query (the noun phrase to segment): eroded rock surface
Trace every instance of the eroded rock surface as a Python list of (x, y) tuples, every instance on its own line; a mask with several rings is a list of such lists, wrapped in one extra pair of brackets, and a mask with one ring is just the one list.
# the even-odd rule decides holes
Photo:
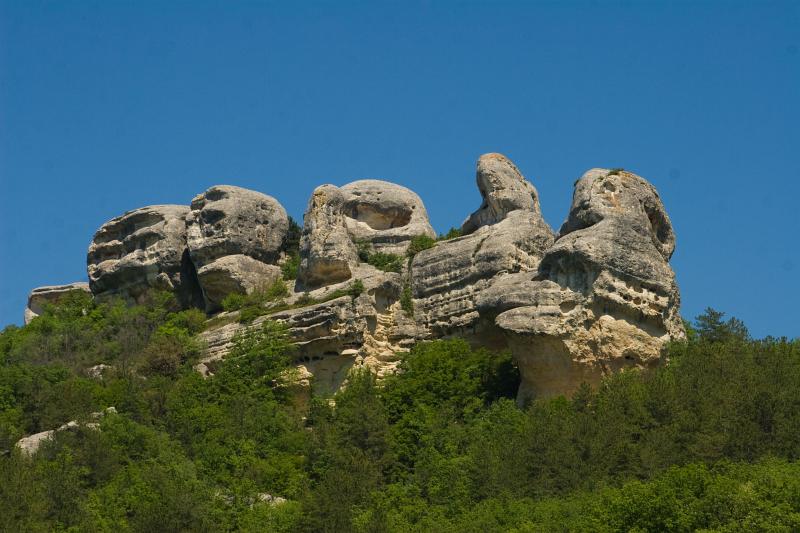
[(222, 326), (208, 330), (201, 335), (208, 348), (206, 357), (199, 363), (205, 366), (198, 369), (203, 374), (213, 373), (214, 363), (228, 354), (236, 335), (249, 329), (261, 327), (265, 320), (277, 320), (286, 324), (297, 348), (295, 355), (302, 382), (310, 388), (312, 382), (317, 392), (326, 393), (336, 391), (346, 379), (350, 369), (356, 367), (369, 368), (380, 375), (393, 371), (401, 356), (425, 334), (400, 307), (399, 300), (402, 284), (402, 274), (381, 272), (369, 266), (356, 268), (354, 275), (364, 284), (364, 292), (357, 296), (347, 295), (332, 297), (337, 291), (349, 287), (348, 282), (320, 288), (304, 294), (294, 294), (285, 300), (285, 304), (294, 305), (302, 297), (310, 298), (315, 302), (299, 307), (270, 313), (266, 308), (265, 315), (246, 325), (233, 321)]
[[(322, 185), (313, 191), (305, 215), (298, 278), (283, 301), (265, 304), (264, 315), (249, 325), (238, 324), (236, 314), (219, 314), (203, 336), (209, 349), (196, 368), (206, 376), (213, 376), (215, 362), (226, 355), (236, 334), (272, 318), (286, 323), (297, 346), (298, 390), (312, 386), (327, 393), (341, 387), (351, 367), (368, 367), (381, 375), (393, 371), (403, 353), (419, 340), (463, 336), (475, 345), (512, 350), (522, 372), (519, 400), (572, 392), (583, 382), (595, 384), (608, 373), (624, 368), (650, 368), (660, 363), (665, 342), (685, 335), (679, 315), (679, 292), (668, 262), (676, 244), (671, 224), (656, 190), (646, 180), (626, 171), (591, 169), (577, 183), (570, 212), (557, 237), (542, 218), (537, 191), (510, 160), (499, 154), (485, 154), (477, 163), (476, 179), (483, 202), (464, 222), (461, 237), (439, 242), (409, 259), (405, 257), (411, 240), (418, 235), (435, 236), (422, 200), (405, 187), (378, 180), (360, 180), (341, 187)], [(132, 211), (105, 224), (95, 236), (88, 255), (90, 286), (95, 295), (120, 294), (135, 299), (152, 287), (174, 290), (183, 305), (199, 305), (214, 313), (224, 297), (231, 292), (247, 293), (278, 278), (289, 224), (285, 210), (271, 196), (230, 186), (215, 186), (194, 199), (191, 206), (153, 206)], [(403, 257), (384, 272), (377, 254), (392, 254)]]
[(572, 392), (583, 382), (597, 384), (604, 375), (622, 368), (649, 368), (660, 363), (664, 343), (684, 335), (679, 309), (679, 294), (674, 274), (668, 263), (675, 246), (675, 240), (670, 221), (654, 186), (630, 172), (592, 169), (577, 182), (570, 213), (555, 243), (546, 253), (535, 276), (520, 281), (524, 290), (514, 292), (515, 304), (524, 304), (501, 313), (495, 321), (509, 336), (509, 341), (523, 376), (519, 399)]
[(491, 153), (480, 157), (477, 166), (476, 180), (483, 201), (480, 207), (466, 219), (462, 225), (462, 234), (468, 234), (485, 225), (491, 225), (501, 221), (512, 211), (521, 210), (532, 212), (541, 217), (538, 194), (534, 186), (525, 179), (517, 167), (507, 158), (501, 154)]
[(426, 209), (418, 195), (406, 188), (396, 184), (378, 180), (360, 180), (338, 188), (332, 185), (324, 185), (317, 188), (312, 195), (304, 219), (305, 225), (300, 247), (301, 261), (299, 280), (304, 287), (313, 288), (337, 283), (353, 278), (353, 272), (361, 263), (358, 252), (358, 246), (367, 246), (371, 252), (400, 255), (404, 255), (412, 239), (420, 235), (435, 237), (435, 233), (429, 222)]
[(495, 338), (492, 331), (493, 321), (481, 320), (482, 316), (493, 317), (494, 310), (485, 303), (482, 310), (476, 306), (482, 292), (512, 273), (536, 271), (545, 252), (553, 244), (553, 232), (542, 218), (536, 190), (521, 174), (513, 163), (500, 154), (486, 154), (478, 160), (476, 178), (483, 200), (482, 206), (465, 221), (461, 231), (467, 235), (437, 245), (416, 255), (412, 265), (412, 282), (415, 312), (434, 337), (458, 333), (464, 335), (479, 335), (481, 343), (493, 346), (502, 345), (503, 340)]
[(57, 303), (62, 297), (75, 291), (90, 292), (89, 285), (87, 282), (76, 282), (71, 284), (38, 287), (32, 290), (28, 297), (28, 302), (24, 314), (24, 322), (26, 325), (34, 318), (43, 313), (44, 305)]
[(56, 432), (69, 431), (74, 431), (82, 427), (95, 430), (99, 430), (100, 426), (100, 421), (104, 416), (118, 413), (113, 406), (99, 412), (91, 413), (88, 422), (70, 421), (52, 430), (48, 430), (27, 436), (20, 439), (14, 446), (25, 456), (33, 456), (43, 444), (55, 438)]
[(300, 252), (301, 260), (298, 279), (305, 287), (313, 289), (321, 286), (334, 284), (350, 279), (352, 275), (352, 270), (358, 262), (357, 250), (347, 232), (343, 211), (345, 200), (345, 196), (340, 189), (332, 185), (323, 185), (315, 189), (309, 201), (304, 218), (304, 228), (300, 243)]
[(151, 288), (173, 291), (184, 306), (197, 305), (202, 301), (193, 266), (190, 260), (186, 244), (186, 217), (189, 212), (188, 206), (170, 205), (156, 205), (133, 210), (104, 224), (95, 234), (87, 255), (87, 267), (91, 291), (95, 295), (119, 295), (137, 301)]
[(385, 181), (371, 179), (355, 181), (342, 187), (341, 191), (344, 196), (343, 210), (344, 220), (350, 239), (356, 242), (367, 242), (371, 244), (374, 251), (401, 255), (405, 253), (412, 238), (421, 235), (435, 237), (436, 233), (430, 224), (425, 206), (418, 195), (405, 187)]
[(276, 264), (280, 257), (281, 247), (288, 231), (289, 223), (286, 211), (274, 198), (258, 192), (233, 186), (217, 185), (192, 200), (190, 213), (186, 217), (188, 250), (205, 300), (206, 309), (212, 311), (220, 308), (222, 299), (229, 293), (250, 293), (261, 286), (267, 286), (280, 276), (280, 269)]

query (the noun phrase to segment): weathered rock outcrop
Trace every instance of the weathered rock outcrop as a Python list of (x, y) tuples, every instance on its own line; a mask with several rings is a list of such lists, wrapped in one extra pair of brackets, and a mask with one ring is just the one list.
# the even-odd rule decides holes
[(547, 251), (536, 274), (516, 280), (517, 288), (508, 299), (517, 307), (502, 312), (496, 319), (496, 324), (508, 334), (513, 354), (519, 363), (522, 376), (520, 399), (571, 392), (584, 381), (595, 385), (605, 374), (627, 367), (647, 368), (659, 364), (665, 342), (684, 336), (679, 311), (679, 295), (674, 275), (668, 262), (676, 244), (671, 224), (656, 190), (643, 179), (629, 172), (592, 169), (577, 182), (571, 210), (553, 246)]
[[(322, 185), (313, 191), (305, 214), (298, 276), (285, 299), (264, 305), (264, 315), (248, 326), (237, 323), (235, 314), (219, 316), (203, 335), (209, 350), (197, 367), (204, 375), (213, 375), (215, 361), (226, 355), (236, 334), (272, 318), (286, 323), (296, 344), (301, 387), (313, 382), (320, 391), (338, 389), (351, 367), (364, 366), (383, 374), (394, 369), (403, 352), (420, 340), (462, 335), (475, 344), (496, 349), (510, 348), (521, 369), (520, 399), (571, 392), (583, 382), (596, 383), (605, 375), (622, 368), (648, 368), (661, 363), (664, 343), (685, 335), (679, 315), (679, 292), (668, 262), (676, 244), (670, 221), (655, 189), (641, 178), (626, 171), (591, 169), (577, 183), (569, 216), (556, 236), (542, 218), (537, 191), (510, 160), (499, 154), (486, 154), (478, 160), (476, 178), (483, 204), (463, 222), (460, 237), (440, 242), (406, 260), (405, 255), (414, 236), (434, 237), (422, 199), (402, 186), (377, 180), (360, 180), (341, 187)], [(183, 305), (203, 306), (212, 313), (229, 292), (247, 293), (278, 278), (289, 225), (285, 210), (270, 196), (232, 186), (215, 186), (193, 199), (191, 207), (155, 206), (132, 211), (105, 224), (96, 234), (88, 255), (90, 287), (94, 295), (119, 294), (135, 299), (152, 287), (174, 290)]]
[(532, 212), (541, 217), (538, 194), (534, 186), (523, 177), (519, 170), (511, 161), (501, 154), (491, 153), (481, 156), (478, 162), (476, 178), (478, 187), (483, 200), (482, 205), (463, 222), (461, 230), (463, 234), (469, 234), (482, 226), (494, 224), (501, 221), (512, 211), (521, 210)]
[(89, 285), (87, 282), (77, 282), (64, 285), (46, 286), (36, 288), (31, 291), (28, 297), (27, 306), (24, 313), (24, 322), (26, 325), (34, 318), (42, 314), (45, 305), (57, 303), (62, 297), (75, 291), (90, 292)]
[(91, 413), (90, 417), (90, 421), (82, 423), (74, 420), (66, 423), (55, 429), (41, 432), (21, 438), (15, 445), (23, 455), (30, 456), (34, 455), (44, 443), (53, 439), (58, 432), (67, 431), (74, 431), (82, 427), (95, 430), (100, 428), (99, 422), (105, 415), (118, 413), (113, 405), (100, 412)]
[(304, 293), (295, 293), (284, 300), (285, 304), (296, 306), (302, 297), (313, 302), (299, 307), (271, 312), (266, 307), (265, 314), (246, 326), (235, 321), (203, 332), (202, 339), (207, 345), (207, 354), (198, 370), (205, 374), (213, 373), (215, 362), (227, 354), (236, 335), (248, 329), (259, 328), (266, 319), (278, 320), (286, 324), (297, 347), (296, 358), (300, 374), (306, 376), (305, 385), (310, 385), (308, 377), (313, 376), (314, 389), (321, 392), (334, 392), (345, 380), (350, 369), (356, 367), (366, 367), (381, 375), (393, 371), (402, 356), (414, 342), (422, 339), (424, 332), (400, 307), (399, 300), (402, 287), (402, 274), (382, 272), (368, 265), (356, 266), (353, 274), (363, 285), (363, 293), (344, 295), (341, 291), (351, 286), (349, 282), (323, 287)]
[(482, 206), (465, 221), (461, 231), (467, 235), (437, 245), (416, 255), (412, 265), (412, 280), (415, 314), (434, 337), (458, 333), (462, 335), (479, 335), (484, 343), (491, 345), (502, 344), (502, 339), (493, 338), (493, 321), (481, 321), (481, 314), (491, 316), (492, 310), (485, 306), (482, 313), (476, 305), (482, 291), (512, 273), (536, 271), (545, 252), (553, 242), (553, 232), (542, 218), (536, 190), (507, 158), (499, 154), (486, 154), (479, 159), (477, 167), (477, 183), (484, 200)]
[(396, 184), (378, 180), (359, 180), (346, 185), (341, 188), (344, 198), (343, 208), (344, 221), (351, 240), (355, 242), (368, 242), (374, 251), (401, 255), (405, 253), (412, 238), (421, 235), (435, 237), (436, 233), (430, 224), (425, 206), (419, 196), (411, 190)]
[(280, 276), (280, 269), (276, 264), (280, 256), (280, 251), (289, 227), (288, 217), (285, 210), (274, 198), (258, 192), (232, 186), (217, 185), (192, 200), (191, 210), (186, 219), (188, 251), (197, 273), (198, 282), (203, 292), (207, 311), (219, 310), (222, 299), (229, 293), (250, 293), (260, 286), (270, 284)]
[(118, 295), (138, 301), (149, 289), (155, 288), (174, 291), (182, 305), (198, 305), (202, 300), (186, 245), (186, 217), (189, 212), (189, 207), (174, 205), (148, 206), (131, 211), (106, 223), (97, 231), (89, 248), (87, 259), (89, 282), (93, 295)]
[(300, 243), (300, 252), (301, 260), (298, 279), (304, 286), (311, 289), (351, 279), (353, 267), (358, 263), (357, 251), (347, 232), (343, 211), (345, 196), (338, 188), (332, 185), (323, 185), (315, 189), (309, 201), (304, 220), (304, 228)]
[(401, 255), (405, 254), (411, 240), (420, 234), (435, 238), (435, 233), (429, 222), (427, 212), (419, 196), (405, 187), (379, 180), (360, 180), (338, 188), (332, 185), (324, 185), (317, 188), (312, 195), (304, 219), (304, 230), (300, 247), (301, 260), (299, 279), (303, 286), (311, 288), (334, 284), (351, 278), (359, 264), (358, 245), (367, 246), (373, 252)]

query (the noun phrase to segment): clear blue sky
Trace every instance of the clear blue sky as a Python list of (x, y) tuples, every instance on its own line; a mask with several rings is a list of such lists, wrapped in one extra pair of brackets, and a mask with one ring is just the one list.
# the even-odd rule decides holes
[(255, 3), (251, 2), (50, 2), (2, 0), (0, 12), (0, 325), (20, 322), (28, 291), (33, 287), (85, 279), (85, 253), (93, 233), (102, 223), (124, 211), (149, 204), (187, 202), (210, 185), (228, 182), (274, 195), (298, 220), (315, 185), (372, 177), (404, 184), (421, 194), (438, 232), (457, 225), (480, 203), (473, 170), (478, 155), (495, 150), (508, 155), (538, 188), (546, 220), (557, 229), (568, 211), (574, 180), (590, 167), (625, 167), (652, 181), (660, 192), (677, 231), (678, 247), (672, 262), (682, 291), (684, 317), (694, 317), (708, 305), (742, 318), (754, 334), (800, 337), (800, 2), (540, 2)]

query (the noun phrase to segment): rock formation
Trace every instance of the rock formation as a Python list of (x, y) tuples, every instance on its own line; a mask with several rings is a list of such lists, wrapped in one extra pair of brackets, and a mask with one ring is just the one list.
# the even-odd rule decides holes
[(174, 205), (148, 206), (131, 211), (104, 224), (95, 234), (87, 255), (87, 267), (90, 287), (93, 294), (98, 296), (117, 295), (137, 301), (150, 289), (154, 288), (174, 291), (180, 302), (185, 306), (196, 305), (201, 301), (200, 291), (186, 245), (186, 217), (189, 213), (189, 207)]
[(340, 188), (344, 196), (343, 210), (344, 220), (350, 239), (356, 243), (363, 242), (369, 243), (374, 251), (382, 253), (404, 254), (412, 238), (421, 235), (435, 237), (436, 233), (430, 224), (425, 206), (417, 194), (402, 186), (379, 180), (358, 180)]
[(360, 180), (338, 188), (332, 185), (319, 186), (313, 193), (306, 212), (300, 253), (302, 258), (299, 279), (305, 287), (314, 288), (350, 279), (359, 263), (358, 246), (367, 246), (372, 252), (404, 255), (413, 237), (421, 235), (435, 237), (435, 233), (429, 222), (427, 212), (419, 196), (405, 187), (379, 180)]
[(480, 157), (477, 167), (477, 184), (483, 200), (482, 205), (463, 222), (461, 230), (465, 234), (472, 233), (481, 226), (492, 225), (505, 219), (508, 213), (518, 210), (533, 212), (540, 216), (540, 210), (538, 194), (534, 186), (524, 178), (516, 166), (502, 154), (490, 153)]
[(281, 247), (288, 231), (289, 223), (285, 209), (273, 198), (261, 193), (232, 186), (214, 186), (192, 200), (191, 210), (186, 219), (188, 251), (197, 273), (198, 281), (203, 293), (207, 311), (219, 310), (223, 297), (233, 292), (250, 293), (261, 285), (268, 285), (280, 277), (281, 271), (276, 264), (280, 257)]
[[(572, 392), (582, 382), (597, 384), (603, 375), (627, 367), (646, 368), (660, 364), (663, 345), (671, 339), (681, 338), (684, 334), (679, 313), (679, 294), (674, 275), (668, 263), (675, 246), (675, 240), (670, 221), (655, 189), (643, 179), (629, 172), (592, 169), (577, 182), (570, 212), (554, 244), (546, 253), (536, 275), (519, 275), (513, 284), (517, 287), (504, 306), (511, 308), (500, 313), (495, 323), (507, 333), (522, 375), (520, 399)], [(502, 297), (502, 290), (494, 296)]]
[(479, 333), (484, 337), (482, 344), (495, 345), (490, 339), (493, 322), (479, 320), (481, 316), (476, 306), (480, 293), (510, 273), (536, 271), (546, 250), (553, 242), (553, 231), (542, 219), (537, 191), (507, 158), (499, 154), (487, 154), (480, 158), (477, 168), (477, 183), (483, 199), (482, 206), (463, 223), (462, 232), (467, 235), (437, 245), (416, 255), (412, 264), (411, 276), (414, 299), (415, 315), (435, 337), (457, 333), (464, 335)]
[(309, 201), (304, 220), (304, 229), (300, 243), (301, 260), (298, 279), (305, 287), (314, 288), (350, 279), (352, 275), (352, 268), (358, 261), (356, 247), (347, 234), (343, 211), (345, 196), (339, 189), (332, 185), (324, 185), (315, 189)]
[[(483, 204), (463, 222), (460, 237), (441, 241), (415, 254), (406, 254), (414, 237), (435, 237), (421, 198), (402, 186), (378, 180), (361, 180), (339, 187), (326, 184), (315, 189), (308, 203), (300, 242), (297, 280), (287, 282), (291, 293), (280, 301), (264, 304), (263, 315), (249, 325), (238, 324), (236, 312), (218, 315), (203, 334), (208, 353), (195, 367), (207, 377), (214, 374), (215, 361), (226, 355), (236, 334), (271, 319), (286, 323), (297, 346), (298, 385), (331, 392), (343, 384), (351, 367), (368, 367), (381, 375), (394, 370), (403, 353), (420, 340), (460, 336), (479, 346), (511, 350), (522, 372), (519, 400), (571, 392), (583, 382), (595, 384), (606, 374), (624, 368), (649, 368), (660, 363), (665, 342), (683, 337), (678, 288), (668, 262), (676, 244), (671, 224), (656, 190), (645, 180), (627, 171), (592, 169), (577, 182), (570, 213), (556, 236), (542, 218), (537, 191), (510, 160), (499, 154), (486, 154), (478, 160), (476, 178)], [(136, 300), (150, 288), (172, 289), (182, 304), (217, 312), (224, 297), (231, 292), (248, 293), (277, 279), (287, 255), (289, 220), (283, 207), (270, 196), (232, 186), (214, 186), (185, 206), (155, 206), (134, 210), (101, 226), (87, 254), (91, 292), (98, 297), (115, 294)], [(62, 287), (32, 292), (29, 308), (35, 313), (37, 302), (56, 296)]]
[(64, 285), (46, 286), (36, 288), (31, 291), (28, 297), (27, 306), (24, 313), (24, 322), (26, 325), (32, 320), (43, 312), (45, 305), (57, 303), (62, 297), (75, 291), (90, 292), (89, 285), (87, 282), (77, 282)]

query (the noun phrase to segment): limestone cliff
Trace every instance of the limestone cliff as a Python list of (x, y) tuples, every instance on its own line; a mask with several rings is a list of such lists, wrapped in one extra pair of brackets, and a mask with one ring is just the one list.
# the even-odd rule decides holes
[[(499, 154), (487, 154), (478, 159), (476, 182), (483, 200), (479, 208), (465, 219), (459, 237), (433, 243), (434, 233), (421, 198), (403, 186), (377, 180), (361, 180), (339, 187), (324, 184), (313, 191), (304, 218), (297, 279), (288, 281), (290, 292), (279, 304), (266, 304), (262, 316), (247, 326), (237, 322), (235, 313), (216, 314), (203, 334), (208, 352), (197, 368), (205, 375), (213, 374), (215, 361), (225, 356), (236, 333), (272, 318), (287, 323), (296, 343), (301, 382), (328, 391), (340, 387), (352, 367), (365, 366), (381, 375), (394, 370), (403, 353), (420, 340), (459, 336), (476, 345), (511, 350), (521, 370), (520, 400), (571, 392), (583, 382), (595, 384), (605, 375), (626, 367), (648, 368), (660, 363), (665, 342), (685, 335), (679, 315), (679, 293), (669, 261), (676, 242), (669, 218), (656, 190), (645, 180), (627, 171), (592, 169), (577, 181), (569, 215), (556, 235), (542, 218), (537, 190), (510, 160)], [(95, 234), (87, 258), (90, 290), (97, 297), (115, 294), (137, 301), (150, 287), (172, 290), (183, 305), (204, 308), (211, 316), (220, 311), (222, 299), (229, 293), (250, 293), (277, 280), (290, 251), (284, 248), (290, 223), (283, 207), (271, 196), (231, 186), (215, 186), (193, 199), (190, 206), (152, 206), (131, 211), (104, 224)], [(28, 305), (33, 318), (40, 301), (57, 298), (68, 287), (35, 289)], [(409, 248), (415, 238), (427, 243), (427, 249)]]

